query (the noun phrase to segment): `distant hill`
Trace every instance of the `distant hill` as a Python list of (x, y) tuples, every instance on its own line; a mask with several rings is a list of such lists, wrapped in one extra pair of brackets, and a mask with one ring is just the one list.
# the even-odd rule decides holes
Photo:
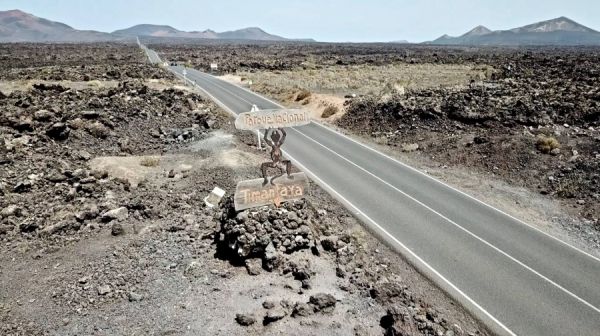
[(275, 41), (280, 40), (287, 40), (287, 39), (279, 36), (273, 35), (267, 33), (261, 29), (256, 27), (248, 28), (220, 33), (217, 33), (218, 38), (224, 39), (251, 40), (271, 40)]
[(211, 30), (186, 32), (178, 30), (170, 26), (166, 26), (146, 24), (141, 24), (126, 29), (114, 31), (112, 34), (116, 36), (129, 36), (133, 37), (138, 36), (166, 37), (183, 38), (225, 39), (234, 40), (248, 40), (271, 41), (283, 41), (289, 39), (267, 33), (261, 29), (256, 27), (247, 28), (219, 33), (215, 32)]
[(463, 37), (476, 36), (480, 36), (492, 33), (492, 31), (486, 27), (480, 25), (474, 28), (470, 31), (461, 36)]
[(32, 15), (18, 10), (10, 10), (8, 11), (0, 11), (0, 42), (75, 42), (82, 41), (89, 42), (114, 40), (115, 37), (107, 33), (93, 31), (77, 30), (65, 24), (44, 19)]
[(227, 40), (285, 41), (315, 41), (311, 39), (289, 39), (279, 36), (270, 34), (257, 27), (253, 27), (219, 33), (210, 30), (185, 32), (166, 25), (142, 24), (109, 33), (95, 31), (77, 30), (65, 24), (48, 20), (17, 10), (0, 11), (0, 42), (81, 42), (114, 41), (131, 39), (137, 36), (144, 36), (168, 38), (179, 38)]
[(492, 46), (515, 45), (600, 45), (600, 32), (594, 30), (565, 17), (561, 17), (554, 19), (540, 22), (508, 30), (504, 30), (492, 31), (485, 27), (479, 26), (468, 32), (458, 37), (453, 37), (445, 35), (431, 42), (426, 42), (427, 44), (450, 45), (488, 45)]

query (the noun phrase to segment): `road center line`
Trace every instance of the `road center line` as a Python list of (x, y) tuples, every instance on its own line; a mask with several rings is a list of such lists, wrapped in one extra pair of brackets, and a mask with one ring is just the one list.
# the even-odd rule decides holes
[[(507, 257), (513, 261), (564, 292), (584, 304), (598, 313), (600, 313), (600, 309), (573, 293), (529, 266), (482, 238), (465, 228), (435, 210), (429, 206), (418, 200), (401, 190), (364, 168), (360, 166), (338, 153), (302, 132), (292, 127), (293, 130), (331, 152), (370, 175), (407, 197), (428, 210), (464, 231), (473, 237), (479, 240), (488, 246)], [(217, 83), (211, 83), (250, 105), (253, 103), (232, 92), (228, 89)]]
[(544, 280), (558, 288), (577, 300), (584, 304), (598, 313), (600, 313), (600, 309), (596, 307), (560, 285), (507, 253), (465, 228), (418, 200), (364, 168), (355, 163), (309, 136), (294, 128), (292, 128), (293, 130), (334, 154), (385, 184), (386, 185), (412, 200), (418, 204), (452, 224), (505, 256), (526, 269), (532, 272)]
[[(312, 123), (353, 142), (375, 153), (400, 165), (418, 173), (428, 178), (477, 202), (506, 216), (546, 236), (599, 262), (600, 262), (600, 258), (595, 256), (556, 237), (501, 210), (474, 197), (427, 174), (398, 160), (354, 139), (330, 127), (328, 127), (316, 121), (312, 121)], [(231, 85), (233, 85), (251, 94), (282, 108), (285, 107), (265, 97), (260, 96), (248, 89), (232, 83)], [(230, 92), (232, 92), (219, 85), (214, 84)], [(216, 82), (221, 80), (213, 76)], [(239, 98), (247, 102), (248, 101), (236, 95)]]
[[(510, 336), (517, 336), (516, 334), (496, 318), (489, 312), (481, 306), (454, 284), (442, 275), (439, 272), (391, 234), (375, 221), (363, 212), (356, 206), (340, 194), (332, 187), (322, 180), (310, 170), (303, 165), (286, 151), (282, 149), (283, 154), (295, 163), (294, 164), (300, 168), (308, 174), (323, 187), (328, 190), (344, 203), (355, 210), (356, 212), (371, 223), (405, 251), (419, 262), (424, 267), (444, 282), (457, 293), (468, 301), (474, 307), (480, 311)], [(194, 83), (194, 84), (218, 104), (234, 115), (238, 115), (221, 101), (200, 86)], [(215, 83), (210, 83), (221, 88), (241, 100), (250, 104), (252, 103), (223, 87)], [(281, 106), (279, 104), (274, 105)]]
[(328, 131), (338, 135), (371, 151), (381, 156), (415, 172), (429, 179), (463, 195), (471, 199), (512, 219), (548, 237), (597, 261), (600, 262), (600, 258), (597, 257), (554, 236), (503, 211), (474, 197), (423, 172), (373, 148), (354, 139), (344, 134), (339, 131), (313, 120), (312, 122), (316, 125)]
[(282, 148), (282, 151), (291, 161), (303, 171), (305, 171), (310, 177), (316, 181), (327, 190), (334, 194), (338, 198), (356, 211), (360, 215), (371, 223), (404, 250), (408, 253), (430, 271), (442, 280), (474, 306), (486, 315), (491, 320), (499, 326), (511, 336), (517, 336), (514, 332), (507, 327), (489, 312), (451, 282), (409, 248), (386, 230), (374, 220), (364, 213), (356, 206), (339, 193), (332, 187), (321, 179), (292, 156), (284, 150)]

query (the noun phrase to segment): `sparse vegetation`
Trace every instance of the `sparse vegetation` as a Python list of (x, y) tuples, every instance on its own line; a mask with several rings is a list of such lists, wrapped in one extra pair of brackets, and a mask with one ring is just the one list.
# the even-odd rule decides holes
[(537, 137), (536, 144), (536, 148), (541, 152), (547, 154), (551, 152), (552, 150), (560, 148), (560, 144), (556, 138), (550, 136), (540, 135)]
[(145, 157), (140, 160), (140, 165), (146, 167), (155, 167), (159, 165), (160, 161), (160, 157), (154, 156), (147, 156), (149, 157)]
[(295, 100), (299, 102), (310, 96), (310, 92), (317, 93), (323, 93), (344, 95), (350, 92), (362, 95), (367, 94), (380, 94), (386, 89), (392, 92), (396, 91), (395, 87), (401, 87), (407, 89), (429, 88), (443, 86), (469, 85), (470, 79), (481, 74), (482, 70), (475, 70), (471, 65), (443, 64), (389, 64), (391, 65), (377, 66), (371, 65), (329, 66), (318, 69), (248, 72), (237, 72), (241, 76), (253, 76), (255, 84), (267, 86), (276, 89), (298, 90), (298, 84), (303, 90), (296, 94)]
[(330, 117), (334, 115), (339, 111), (338, 107), (331, 105), (325, 108), (321, 116), (322, 118), (326, 118)]
[(301, 101), (306, 99), (310, 97), (311, 96), (311, 92), (307, 90), (301, 90), (297, 95), (295, 100), (297, 101)]

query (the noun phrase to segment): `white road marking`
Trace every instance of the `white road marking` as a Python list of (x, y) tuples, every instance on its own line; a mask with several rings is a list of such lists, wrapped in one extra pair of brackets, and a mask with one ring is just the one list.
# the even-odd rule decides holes
[[(309, 139), (353, 165), (387, 185), (445, 220), (456, 226), (470, 235), (484, 243), (510, 259), (566, 293), (600, 314), (600, 309), (591, 304), (534, 269), (485, 240), (437, 211), (386, 181), (331, 149), (316, 140), (296, 129), (292, 128), (296, 132)], [(215, 85), (235, 96), (251, 105), (253, 103), (232, 92), (228, 89), (219, 84), (213, 83)], [(447, 186), (447, 185), (437, 180), (432, 177), (396, 160), (388, 157), (396, 162), (436, 181)], [(384, 156), (388, 156), (364, 145), (363, 146)], [(345, 138), (349, 139), (358, 144), (360, 143), (348, 137), (344, 136)], [(569, 246), (587, 255), (590, 255), (571, 246), (567, 244)], [(465, 195), (464, 193), (449, 186), (453, 190), (455, 190)], [(488, 206), (504, 214), (503, 212), (488, 205)], [(322, 127), (330, 129), (322, 125), (317, 124)], [(343, 135), (343, 134), (335, 132), (338, 134)], [(480, 201), (483, 204), (487, 204)]]
[[(442, 275), (430, 265), (417, 255), (405, 245), (387, 231), (380, 225), (368, 216), (357, 207), (345, 198), (334, 189), (322, 180), (315, 174), (284, 150), (282, 148), (282, 151), (286, 157), (292, 161), (297, 166), (307, 173), (310, 177), (332, 193), (352, 208), (359, 214), (382, 232), (430, 271), (443, 281), (454, 290), (466, 299), (470, 303), (511, 336), (518, 336), (485, 309), (472, 299), (455, 285)], [(218, 99), (206, 91), (206, 90), (202, 88), (200, 89), (231, 114), (237, 117), (237, 114)], [(220, 87), (234, 96), (252, 105), (252, 103), (245, 99), (233, 93), (229, 90), (223, 87), (213, 83), (216, 86)]]
[(473, 200), (506, 216), (545, 235), (595, 260), (600, 262), (600, 258), (599, 258), (552, 235), (505, 212), (474, 197), (427, 174), (396, 159), (354, 139), (332, 128), (326, 126), (314, 120), (312, 122), (317, 125), (349, 140), (382, 156), (395, 162), (400, 165), (416, 172), (430, 179), (455, 191)]
[(502, 254), (521, 266), (535, 274), (544, 280), (558, 288), (595, 311), (600, 314), (600, 309), (596, 307), (542, 274), (532, 268), (494, 245), (453, 221), (437, 211), (398, 188), (357, 164), (348, 159), (335, 151), (322, 144), (316, 140), (298, 130), (294, 129), (293, 130), (310, 140), (316, 143), (325, 149), (338, 156), (349, 163), (375, 178), (386, 185), (412, 200), (423, 207), (447, 221), (498, 252)]
[[(474, 197), (427, 174), (398, 160), (352, 138), (340, 132), (333, 128), (328, 127), (317, 121), (313, 120), (313, 123), (321, 127), (353, 142), (380, 155), (402, 166), (412, 170), (467, 197), (510, 218), (520, 223), (573, 249), (599, 262), (600, 262), (600, 258), (593, 255), (554, 236), (501, 210)], [(281, 104), (275, 102), (266, 97), (260, 96), (248, 89), (231, 82), (230, 84), (261, 98), (277, 106), (284, 108)], [(221, 79), (219, 79), (213, 76), (217, 81)]]
[(477, 303), (455, 285), (442, 275), (430, 265), (416, 254), (409, 248), (392, 235), (375, 221), (368, 216), (352, 203), (340, 194), (332, 187), (330, 186), (288, 153), (286, 151), (282, 150), (285, 155), (297, 166), (326, 189), (355, 210), (359, 214), (370, 222), (399, 246), (417, 260), (431, 272), (441, 279), (454, 290), (465, 298), (465, 299), (482, 312), (491, 320), (512, 336), (518, 336), (485, 309)]
[[(314, 142), (387, 185), (448, 222), (454, 225), (485, 244), (559, 289), (600, 314), (600, 309), (591, 304), (512, 256), (480, 237), (418, 200), (362, 167), (358, 165), (309, 136), (294, 128), (291, 128), (295, 131)], [(416, 254), (353, 204), (346, 199), (331, 187), (289, 154), (285, 151), (282, 152), (299, 167), (306, 172), (316, 181), (351, 207), (359, 214), (370, 222), (382, 232), (436, 275), (445, 282), (498, 325), (511, 335), (516, 335), (492, 315), (463, 292)], [(372, 148), (353, 139), (335, 130), (325, 126), (317, 122), (313, 122), (319, 126), (335, 133), (397, 163), (433, 180), (482, 204), (501, 213), (506, 216), (513, 219), (582, 253), (596, 260), (600, 261), (598, 258), (567, 243), (520, 220), (451, 186)], [(193, 84), (200, 89), (227, 111), (236, 117), (238, 115), (230, 109), (222, 102), (197, 84), (188, 79)], [(223, 86), (216, 83), (211, 83), (251, 106), (252, 102), (236, 94)], [(283, 107), (283, 106), (263, 97), (258, 96), (251, 91), (237, 85), (231, 84), (244, 90), (277, 106)]]

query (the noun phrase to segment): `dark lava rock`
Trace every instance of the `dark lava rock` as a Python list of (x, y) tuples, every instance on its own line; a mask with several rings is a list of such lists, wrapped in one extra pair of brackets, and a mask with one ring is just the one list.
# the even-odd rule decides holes
[(26, 222), (22, 223), (19, 225), (19, 229), (21, 232), (28, 233), (36, 231), (39, 227), (39, 225), (35, 222), (33, 222), (29, 221), (31, 222)]
[(337, 301), (333, 295), (329, 294), (323, 293), (319, 293), (309, 297), (309, 301), (314, 307), (314, 312), (332, 312), (334, 309)]
[(490, 141), (487, 138), (479, 136), (475, 136), (473, 140), (474, 143), (477, 144), (484, 144)]
[(57, 140), (65, 140), (69, 137), (70, 131), (69, 127), (64, 123), (59, 122), (54, 124), (49, 128), (47, 129), (46, 133), (49, 137), (54, 139)]
[(267, 309), (271, 309), (275, 307), (276, 305), (277, 304), (273, 301), (271, 301), (267, 300), (269, 301), (264, 301), (262, 305), (263, 307), (263, 308)]
[[(313, 234), (311, 228), (313, 215), (306, 201), (289, 202), (282, 204), (279, 209), (273, 206), (257, 208), (240, 212), (235, 211), (232, 197), (224, 199), (220, 220), (219, 244), (222, 248), (222, 252), (229, 254), (228, 258), (243, 260), (254, 258), (259, 258), (263, 260), (263, 265), (267, 270), (271, 270), (278, 264), (279, 256), (283, 253), (292, 253), (298, 250), (310, 248), (314, 241)], [(290, 213), (294, 213), (297, 225), (295, 229), (290, 229), (289, 224)], [(298, 274), (303, 278), (310, 276), (310, 274)]]
[(37, 84), (33, 84), (33, 88), (36, 90), (41, 91), (50, 91), (63, 92), (68, 90), (68, 88), (66, 88), (60, 85), (56, 84), (51, 84), (39, 83)]
[(32, 185), (31, 181), (27, 180), (23, 181), (21, 181), (16, 184), (13, 189), (14, 192), (19, 193), (27, 192), (27, 191), (31, 190), (32, 186)]
[(291, 316), (294, 317), (299, 317), (297, 316), (305, 317), (310, 315), (313, 313), (313, 309), (309, 304), (300, 302), (295, 305)]
[(123, 226), (120, 223), (116, 222), (112, 224), (111, 230), (111, 234), (114, 236), (119, 236), (125, 233)]
[(336, 245), (338, 238), (337, 236), (330, 236), (322, 238), (321, 243), (322, 246), (325, 251), (329, 251), (332, 252), (336, 250)]
[(81, 114), (81, 116), (85, 119), (89, 119), (89, 120), (93, 119), (97, 119), (100, 115), (101, 114), (97, 111), (93, 111), (93, 110), (91, 111), (83, 111)]
[(236, 318), (235, 319), (237, 323), (243, 326), (248, 326), (253, 324), (256, 323), (256, 319), (253, 315), (247, 314), (236, 314)]
[(12, 126), (15, 129), (21, 132), (31, 132), (34, 130), (32, 121), (31, 119), (23, 118), (25, 119), (20, 119), (14, 122)]
[(385, 329), (384, 335), (388, 336), (405, 335), (409, 335), (418, 334), (418, 328), (410, 313), (406, 307), (391, 306), (393, 307), (388, 308), (386, 315), (381, 318), (380, 322), (380, 326)]
[(287, 315), (286, 311), (282, 308), (275, 308), (270, 310), (269, 310), (264, 318), (263, 323), (265, 325), (267, 325), (271, 323), (282, 319)]

